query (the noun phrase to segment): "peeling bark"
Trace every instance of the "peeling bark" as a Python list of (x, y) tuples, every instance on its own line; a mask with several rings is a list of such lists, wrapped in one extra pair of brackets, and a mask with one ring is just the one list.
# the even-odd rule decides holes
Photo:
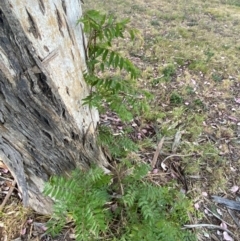
[(75, 0), (70, 1), (58, 0), (45, 1), (39, 0), (1, 0), (0, 5), (0, 157), (9, 168), (17, 181), (20, 190), (22, 194), (23, 204), (31, 207), (41, 213), (51, 213), (52, 202), (41, 194), (44, 183), (52, 175), (66, 174), (78, 166), (86, 168), (93, 162), (105, 165), (105, 160), (101, 151), (96, 144), (94, 131), (98, 120), (98, 112), (82, 106), (82, 99), (90, 92), (83, 80), (82, 72), (85, 68), (83, 39), (81, 26), (76, 26), (76, 21), (81, 15), (81, 7), (79, 1)]

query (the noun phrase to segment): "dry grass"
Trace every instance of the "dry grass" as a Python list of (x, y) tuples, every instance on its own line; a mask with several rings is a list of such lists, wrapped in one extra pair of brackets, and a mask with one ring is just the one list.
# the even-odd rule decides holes
[(23, 208), (17, 199), (13, 199), (9, 200), (8, 205), (5, 206), (3, 211), (0, 214), (0, 234), (1, 240), (13, 240), (19, 237), (26, 221), (31, 216), (32, 212), (28, 209)]

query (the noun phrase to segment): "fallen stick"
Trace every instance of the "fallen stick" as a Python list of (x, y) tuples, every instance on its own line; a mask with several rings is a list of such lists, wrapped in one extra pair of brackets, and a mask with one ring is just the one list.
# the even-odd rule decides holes
[(166, 137), (163, 136), (159, 143), (155, 152), (154, 155), (151, 165), (152, 169), (154, 169), (157, 163), (157, 161), (160, 151), (162, 148), (164, 142), (164, 138)]
[(0, 211), (2, 211), (6, 203), (10, 197), (15, 187), (16, 183), (15, 179), (12, 183), (12, 184), (9, 190), (2, 203), (0, 206)]
[(194, 224), (192, 225), (184, 225), (184, 227), (189, 228), (199, 228), (204, 227), (210, 229), (217, 229), (228, 232), (230, 235), (235, 236), (231, 231), (227, 229), (217, 225), (209, 224)]
[(207, 207), (204, 205), (204, 207), (207, 211), (211, 212), (211, 214), (221, 221), (228, 225), (228, 226), (233, 227), (235, 226), (233, 225), (232, 225), (224, 220), (218, 215), (212, 211)]

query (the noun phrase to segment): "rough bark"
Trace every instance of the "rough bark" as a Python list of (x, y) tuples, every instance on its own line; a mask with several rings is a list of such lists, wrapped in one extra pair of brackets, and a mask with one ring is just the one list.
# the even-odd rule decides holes
[(0, 157), (9, 168), (17, 181), (22, 197), (25, 206), (29, 206), (41, 213), (50, 213), (52, 202), (41, 194), (45, 182), (52, 175), (66, 174), (79, 165), (84, 168), (89, 166), (92, 161), (104, 164), (105, 160), (96, 143), (94, 131), (98, 120), (98, 114), (96, 110), (90, 111), (87, 107), (83, 107), (81, 99), (90, 92), (83, 80), (82, 72), (85, 68), (84, 41), (81, 25), (76, 26), (76, 21), (81, 17), (81, 5), (79, 0), (50, 0), (46, 1), (40, 0), (0, 0)]

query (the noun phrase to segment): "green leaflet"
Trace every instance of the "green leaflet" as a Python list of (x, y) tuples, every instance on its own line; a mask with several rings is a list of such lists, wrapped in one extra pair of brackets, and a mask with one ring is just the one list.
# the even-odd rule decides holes
[[(182, 193), (167, 186), (161, 187), (150, 182), (146, 177), (148, 175), (149, 165), (145, 164), (138, 164), (132, 165), (130, 161), (126, 160), (115, 167), (115, 174), (107, 175), (99, 167), (93, 166), (87, 171), (75, 170), (70, 178), (54, 177), (46, 184), (44, 193), (55, 199), (54, 212), (48, 223), (48, 231), (53, 235), (57, 235), (63, 228), (69, 217), (75, 224), (76, 241), (95, 241), (103, 239), (109, 241), (116, 240), (137, 241), (141, 240), (150, 241), (154, 240), (169, 241), (181, 240), (182, 241), (196, 241), (195, 237), (191, 232), (181, 229), (182, 225), (189, 221), (187, 213), (192, 210), (192, 204)], [(119, 187), (121, 185), (123, 193), (120, 192)], [(113, 210), (113, 204), (116, 208)]]
[[(140, 71), (126, 58), (122, 56), (112, 48), (113, 41), (117, 39), (122, 38), (127, 35), (133, 40), (137, 31), (128, 27), (129, 19), (124, 19), (118, 22), (113, 15), (107, 15), (95, 10), (91, 10), (86, 12), (82, 18), (78, 22), (84, 24), (84, 31), (88, 39), (87, 54), (88, 52), (87, 63), (88, 71), (84, 76), (85, 80), (90, 86), (94, 87), (94, 91), (91, 92), (89, 96), (85, 98), (83, 104), (98, 108), (99, 110), (103, 110), (104, 103), (108, 103), (113, 112), (114, 111), (125, 120), (130, 120), (135, 115), (139, 114), (143, 109), (141, 104), (145, 106), (147, 97), (143, 92), (138, 89), (134, 81), (140, 75)], [(113, 75), (111, 72), (106, 78), (104, 72), (109, 69), (113, 70)], [(125, 103), (119, 109), (117, 104), (115, 97), (121, 103)], [(140, 102), (138, 97), (141, 95), (145, 97)], [(103, 73), (100, 77), (99, 72)]]

